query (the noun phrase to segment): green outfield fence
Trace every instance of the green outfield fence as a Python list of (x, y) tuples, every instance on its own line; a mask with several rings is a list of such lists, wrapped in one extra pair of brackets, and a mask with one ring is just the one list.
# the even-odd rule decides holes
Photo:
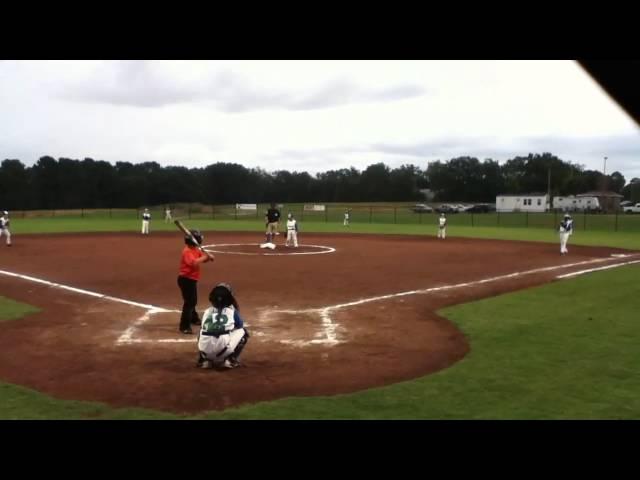
[[(420, 224), (436, 226), (439, 213), (415, 213), (411, 208), (413, 204), (398, 203), (354, 204), (318, 204), (326, 206), (324, 211), (316, 211), (304, 210), (305, 203), (278, 204), (284, 218), (290, 211), (302, 225), (304, 221), (342, 223), (345, 211), (350, 210), (350, 223), (396, 224)], [(557, 228), (563, 216), (563, 212), (531, 213), (527, 212), (507, 213), (491, 212), (493, 213), (468, 213), (446, 214), (449, 226), (460, 225), (486, 227)], [(210, 205), (182, 203), (171, 205), (172, 218), (187, 219), (254, 220), (261, 223), (269, 204), (258, 204), (257, 210), (236, 210), (235, 205)], [(580, 213), (572, 213), (575, 230), (588, 230), (640, 232), (640, 215), (618, 213), (612, 214)], [(70, 209), (11, 211), (12, 218), (61, 217), (59, 218), (141, 218), (143, 208), (131, 209), (114, 208), (98, 209)], [(164, 221), (164, 206), (148, 207), (154, 221)]]

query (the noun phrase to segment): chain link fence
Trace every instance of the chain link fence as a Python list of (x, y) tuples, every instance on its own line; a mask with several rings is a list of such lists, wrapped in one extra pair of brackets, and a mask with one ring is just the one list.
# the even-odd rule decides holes
[[(435, 212), (414, 212), (411, 204), (315, 204), (316, 209), (310, 208), (311, 204), (276, 204), (285, 220), (288, 213), (292, 213), (300, 223), (307, 222), (344, 223), (345, 212), (349, 212), (349, 223), (436, 225), (439, 214)], [(563, 216), (563, 212), (532, 213), (528, 212), (506, 213), (495, 212), (485, 213), (462, 213), (447, 213), (448, 226), (532, 228), (557, 228)], [(269, 204), (257, 204), (255, 209), (238, 208), (234, 205), (209, 205), (182, 203), (169, 206), (173, 219), (245, 220), (263, 222)], [(97, 218), (140, 219), (145, 208), (124, 209), (120, 208), (107, 208), (105, 209), (70, 209), (14, 211), (10, 212), (13, 218)], [(572, 213), (575, 230), (590, 230), (640, 232), (640, 214), (620, 214)], [(163, 221), (165, 217), (165, 206), (152, 206), (148, 207), (154, 221)]]

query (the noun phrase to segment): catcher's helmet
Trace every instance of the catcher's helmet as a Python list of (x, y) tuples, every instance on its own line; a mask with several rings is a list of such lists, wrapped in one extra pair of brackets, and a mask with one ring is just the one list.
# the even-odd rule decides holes
[(198, 243), (197, 245), (193, 242), (189, 236), (185, 236), (185, 243), (190, 246), (194, 246), (202, 245), (203, 239), (204, 238), (200, 231), (194, 229), (189, 231)]
[(219, 310), (233, 305), (236, 309), (240, 309), (234, 297), (231, 285), (224, 283), (220, 283), (212, 289), (209, 295), (209, 299), (212, 305)]

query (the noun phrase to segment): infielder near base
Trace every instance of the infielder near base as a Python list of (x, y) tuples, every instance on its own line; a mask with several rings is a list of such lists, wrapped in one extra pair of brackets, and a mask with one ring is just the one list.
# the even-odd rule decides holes
[(286, 222), (287, 228), (287, 235), (285, 245), (287, 247), (291, 247), (298, 248), (298, 241), (297, 237), (298, 229), (298, 225), (292, 213), (289, 213), (287, 223)]

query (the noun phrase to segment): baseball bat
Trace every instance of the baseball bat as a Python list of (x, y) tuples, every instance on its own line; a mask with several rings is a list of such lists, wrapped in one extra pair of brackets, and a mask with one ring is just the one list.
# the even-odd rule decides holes
[(198, 242), (192, 234), (180, 220), (174, 220), (174, 224), (191, 240), (198, 249), (210, 258), (213, 259), (213, 256), (204, 249)]

